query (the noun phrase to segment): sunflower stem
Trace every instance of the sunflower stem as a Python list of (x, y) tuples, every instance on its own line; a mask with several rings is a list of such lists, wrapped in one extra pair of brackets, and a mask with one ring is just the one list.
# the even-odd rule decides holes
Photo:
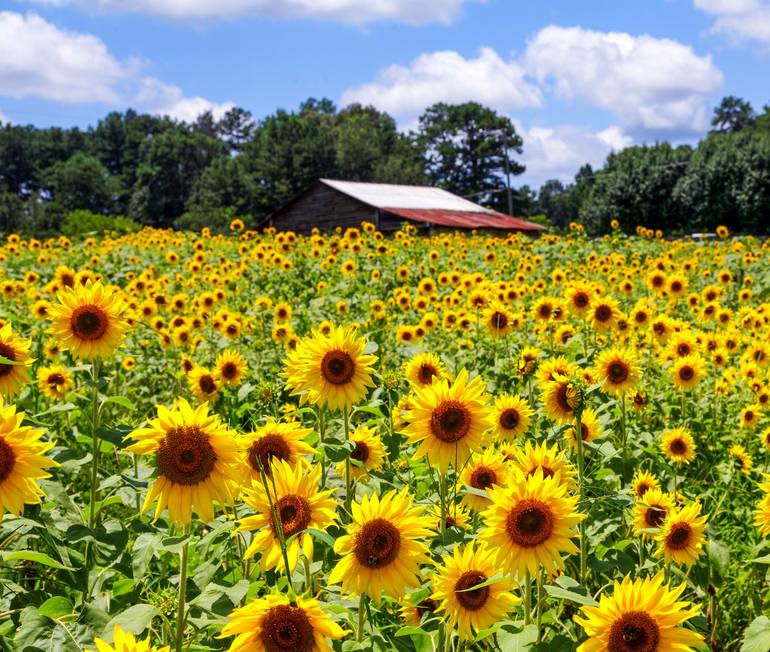
[[(579, 490), (582, 504), (584, 495), (584, 457), (582, 427), (582, 415), (580, 412), (576, 415), (575, 424), (576, 441), (577, 447)], [(586, 529), (586, 520), (582, 519), (579, 525), (580, 541), (580, 579), (581, 583), (585, 582), (587, 571), (587, 552)]]
[(259, 468), (261, 480), (266, 493), (271, 514), (273, 526), (281, 548), (282, 557), (286, 573), (289, 592), (293, 600), (294, 596), (294, 591), (292, 579), (292, 573), (288, 558), (286, 542), (284, 536), (282, 524), (279, 512), (276, 510), (272, 495), (268, 484), (266, 475), (260, 458), (257, 455), (257, 460)]
[(98, 380), (100, 372), (100, 362), (99, 358), (94, 358), (92, 365), (92, 410), (91, 417), (92, 451), (92, 458), (90, 488), (89, 513), (88, 525), (90, 529), (93, 529), (96, 523), (96, 510), (99, 454), (100, 450), (98, 434), (99, 418), (99, 409), (98, 400), (99, 396), (98, 385)]
[(182, 652), (186, 615), (186, 590), (189, 540), (186, 540), (180, 552), (180, 574), (178, 594), (178, 603), (176, 624), (175, 645), (176, 652)]
[(531, 622), (531, 577), (528, 568), (525, 572), (524, 589), (524, 617), (525, 625), (529, 625)]
[(440, 516), (439, 531), (443, 541), (446, 530), (447, 502), (446, 499), (446, 475), (441, 471), (439, 471), (439, 489), (440, 511)]
[(543, 592), (543, 570), (541, 567), (538, 572), (537, 581), (537, 596), (536, 617), (537, 639), (538, 644), (542, 641), (542, 616), (544, 599)]
[(310, 560), (303, 556), (303, 560), (305, 577), (305, 588), (308, 593), (312, 596), (314, 592), (313, 589), (313, 583), (310, 566)]
[(366, 620), (365, 616), (366, 612), (366, 606), (367, 594), (363, 592), (360, 597), (358, 612), (358, 618), (357, 639), (356, 639), (359, 643), (363, 641), (365, 624)]
[[(350, 462), (350, 454), (345, 459), (345, 486), (346, 490), (345, 507), (346, 514), (352, 519), (351, 513), (352, 497), (352, 486)], [(345, 440), (346, 444), (349, 440), (349, 417), (347, 404), (343, 409), (343, 417)]]
[(321, 404), (318, 407), (318, 428), (319, 440), (321, 444), (321, 490), (325, 489), (326, 481), (326, 475), (325, 452), (323, 446), (325, 439), (325, 431), (324, 408)]

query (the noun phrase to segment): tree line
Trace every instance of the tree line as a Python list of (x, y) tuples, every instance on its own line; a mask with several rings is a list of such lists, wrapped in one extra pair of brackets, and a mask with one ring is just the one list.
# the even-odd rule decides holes
[(601, 169), (582, 166), (571, 184), (549, 179), (537, 192), (525, 185), (508, 192), (512, 177), (526, 170), (519, 160), (525, 144), (509, 118), (475, 102), (452, 105), (439, 102), (425, 110), (412, 132), (399, 132), (393, 117), (372, 107), (355, 104), (340, 109), (327, 99), (308, 99), (295, 111), (279, 110), (257, 122), (246, 109), (235, 107), (218, 120), (206, 112), (191, 124), (134, 111), (112, 112), (88, 130), (39, 127), (7, 124), (0, 125), (0, 231), (18, 230), (42, 234), (108, 224), (144, 224), (161, 227), (222, 228), (236, 215), (253, 227), (319, 177), (376, 182), (436, 185), (495, 209), (561, 226), (578, 219), (593, 231), (605, 230), (613, 218), (630, 230), (638, 224), (668, 230), (711, 229), (720, 222), (737, 231), (768, 232), (770, 221), (770, 106), (758, 115), (747, 102), (729, 96), (715, 110), (712, 132), (696, 147), (659, 144), (626, 148), (610, 155)]

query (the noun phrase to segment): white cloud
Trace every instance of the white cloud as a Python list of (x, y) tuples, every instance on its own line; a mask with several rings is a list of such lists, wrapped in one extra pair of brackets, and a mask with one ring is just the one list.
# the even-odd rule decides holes
[(734, 42), (753, 41), (759, 42), (765, 46), (770, 46), (770, 2), (763, 0), (694, 0), (695, 7), (715, 17), (713, 31), (724, 34)]
[(0, 111), (0, 124), (10, 124), (11, 122), (9, 118)]
[(500, 110), (540, 105), (541, 98), (539, 90), (524, 79), (524, 70), (517, 62), (503, 60), (492, 48), (481, 48), (477, 57), (466, 59), (454, 50), (440, 51), (420, 55), (407, 66), (393, 65), (379, 72), (374, 81), (346, 90), (339, 101), (344, 104), (355, 102), (373, 105), (397, 116), (413, 116), (432, 104), (438, 102), (459, 103), (473, 100)]
[(708, 56), (700, 57), (688, 46), (669, 39), (660, 39), (647, 35), (635, 36), (625, 33), (591, 31), (576, 27), (548, 26), (536, 34), (527, 46), (524, 58), (526, 68), (541, 84), (552, 83), (557, 97), (566, 100), (582, 99), (615, 115), (621, 126), (628, 130), (652, 132), (697, 133), (707, 128), (712, 97), (722, 84), (724, 76)]
[(8, 11), (0, 13), (0, 94), (16, 98), (34, 96), (49, 100), (68, 103), (100, 102), (115, 103), (119, 97), (115, 87), (130, 76), (130, 64), (121, 64), (111, 55), (103, 42), (94, 36), (62, 30), (35, 14), (24, 15)]
[(588, 163), (595, 167), (600, 167), (610, 152), (619, 150), (632, 144), (632, 138), (626, 134), (616, 125), (599, 132), (594, 132), (586, 128), (570, 125), (525, 127), (516, 121), (516, 126), (524, 141), (523, 154), (520, 160), (527, 168), (521, 180), (536, 188), (545, 181), (554, 178), (564, 181), (572, 181), (577, 171), (583, 164)]
[(279, 19), (313, 19), (360, 25), (380, 21), (390, 21), (415, 25), (430, 23), (450, 24), (460, 15), (465, 0), (236, 0), (26, 0), (41, 5), (58, 6), (73, 5), (92, 11), (128, 12), (148, 14), (175, 20), (201, 20), (232, 19), (245, 16), (252, 16)]
[(191, 121), (204, 111), (211, 110), (217, 118), (234, 105), (229, 102), (218, 104), (197, 96), (186, 97), (181, 88), (141, 74), (141, 65), (135, 60), (121, 62), (111, 55), (105, 43), (95, 36), (61, 29), (34, 13), (24, 14), (0, 11), (0, 96), (16, 98), (34, 97), (51, 101), (72, 104), (100, 103), (115, 107), (134, 105), (139, 109), (159, 114), (165, 114), (180, 120)]

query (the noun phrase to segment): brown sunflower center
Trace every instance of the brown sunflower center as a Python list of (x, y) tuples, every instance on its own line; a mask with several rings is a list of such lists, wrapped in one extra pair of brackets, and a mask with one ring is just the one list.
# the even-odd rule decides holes
[(214, 468), (217, 459), (217, 455), (209, 440), (209, 436), (197, 426), (180, 426), (169, 431), (161, 442), (157, 452), (157, 462), (160, 473), (173, 483), (185, 485), (195, 485), (208, 479)]
[(444, 442), (451, 443), (457, 442), (466, 436), (470, 428), (471, 422), (471, 416), (469, 410), (461, 402), (450, 400), (442, 403), (433, 410), (430, 422), (430, 427), (434, 436)]
[(238, 374), (238, 366), (233, 362), (226, 362), (221, 368), (221, 373), (222, 377), (228, 380), (234, 379)]
[(642, 498), (645, 494), (651, 487), (648, 483), (644, 482), (640, 482), (637, 486), (635, 494), (638, 498)]
[(71, 315), (70, 322), (72, 332), (79, 340), (90, 341), (98, 340), (103, 337), (107, 330), (109, 323), (109, 319), (106, 313), (99, 307), (92, 305), (85, 305), (75, 309)]
[(491, 316), (490, 321), (493, 328), (500, 330), (505, 329), (508, 324), (508, 317), (504, 313), (495, 311)]
[(563, 412), (571, 413), (574, 411), (573, 407), (570, 403), (569, 396), (569, 388), (567, 383), (561, 383), (557, 389), (555, 397), (559, 407)]
[(681, 522), (673, 525), (669, 533), (666, 537), (665, 546), (670, 550), (681, 550), (687, 547), (690, 541), (692, 530), (691, 525)]
[[(311, 518), (311, 510), (308, 501), (303, 497), (290, 494), (280, 498), (275, 504), (275, 510), (279, 517), (283, 532), (284, 540), (305, 530), (309, 525)], [(273, 533), (276, 534), (275, 527), (273, 526)]]
[(249, 449), (248, 456), (249, 463), (252, 469), (259, 471), (261, 466), (265, 473), (270, 473), (271, 464), (273, 459), (284, 460), (290, 462), (292, 457), (290, 447), (286, 440), (279, 434), (267, 434), (254, 442)]
[[(0, 343), (0, 356), (1, 356), (11, 361), (16, 361), (16, 351), (8, 345), (4, 343)], [(15, 365), (4, 364), (0, 363), (0, 378), (11, 374), (14, 369)]]
[(678, 455), (684, 455), (687, 451), (687, 446), (684, 440), (678, 438), (671, 441), (670, 446), (670, 450), (673, 454)]
[(355, 441), (355, 449), (351, 452), (350, 456), (351, 458), (360, 462), (363, 464), (368, 460), (370, 452), (369, 447), (365, 442), (361, 441)]
[(10, 445), (6, 442), (4, 438), (0, 436), (0, 484), (2, 484), (9, 476), (14, 468), (16, 457), (14, 452)]
[(588, 305), (590, 300), (588, 295), (584, 292), (577, 292), (573, 298), (573, 304), (578, 308), (584, 308)]
[(497, 480), (497, 476), (494, 470), (485, 466), (479, 466), (472, 472), (470, 480), (470, 485), (477, 489), (483, 490), (495, 484)]
[(644, 514), (645, 522), (650, 528), (659, 528), (665, 519), (666, 515), (666, 511), (658, 506), (650, 505)]
[(198, 383), (201, 392), (205, 395), (213, 394), (216, 390), (216, 384), (213, 378), (210, 374), (205, 374), (200, 377)]
[(438, 603), (434, 600), (430, 598), (426, 598), (426, 599), (422, 601), (415, 607), (418, 617), (421, 618), (424, 614), (429, 613), (433, 613), (436, 609), (438, 607)]
[(511, 540), (516, 544), (525, 548), (535, 547), (548, 540), (552, 533), (554, 526), (553, 513), (549, 506), (540, 500), (532, 499), (524, 499), (517, 504), (509, 512), (506, 522), (506, 530)]
[(386, 567), (396, 559), (401, 545), (401, 536), (399, 531), (389, 520), (378, 518), (365, 523), (356, 537), (354, 553), (359, 563), (367, 568), (374, 569)]
[(689, 344), (685, 343), (680, 343), (677, 347), (677, 354), (681, 357), (687, 356), (691, 352), (691, 348)]
[(349, 354), (343, 351), (337, 350), (333, 350), (326, 353), (323, 358), (321, 364), (321, 372), (323, 377), (326, 381), (335, 385), (344, 385), (351, 381), (355, 372), (355, 363)]
[(478, 585), (483, 583), (488, 579), (484, 573), (476, 570), (470, 570), (463, 573), (456, 583), (454, 589), (456, 599), (464, 609), (471, 611), (476, 611), (484, 607), (489, 597), (491, 587), (487, 586), (478, 587)]
[(437, 371), (433, 365), (425, 363), (421, 365), (418, 370), (418, 377), (421, 383), (426, 384), (431, 383), (434, 376), (438, 375)]
[(519, 412), (515, 409), (511, 408), (507, 408), (501, 412), (499, 419), (499, 423), (503, 429), (512, 430), (516, 428), (520, 420)]
[(53, 388), (57, 388), (61, 385), (64, 385), (66, 381), (62, 373), (55, 372), (48, 375), (46, 379), (46, 383)]
[(695, 375), (694, 369), (690, 365), (686, 365), (681, 367), (678, 373), (680, 379), (684, 381), (689, 381), (693, 379)]
[(612, 310), (609, 306), (605, 305), (601, 305), (596, 308), (594, 315), (595, 319), (599, 322), (606, 322), (610, 320), (612, 316)]
[(311, 652), (315, 647), (313, 627), (305, 611), (299, 607), (288, 605), (280, 605), (271, 608), (263, 617), (259, 634), (262, 644), (267, 652)]
[(629, 370), (627, 365), (621, 361), (613, 361), (608, 368), (608, 376), (611, 383), (620, 384), (626, 381), (629, 376)]
[(654, 652), (659, 649), (660, 634), (658, 625), (650, 615), (641, 611), (632, 611), (624, 614), (614, 622), (610, 630), (608, 645), (607, 649), (613, 652)]

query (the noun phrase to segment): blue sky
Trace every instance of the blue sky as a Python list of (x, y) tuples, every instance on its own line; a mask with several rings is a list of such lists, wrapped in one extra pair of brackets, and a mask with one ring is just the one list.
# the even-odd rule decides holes
[(626, 145), (663, 139), (692, 143), (707, 131), (711, 110), (723, 95), (735, 94), (750, 100), (758, 108), (770, 101), (770, 0), (542, 0), (530, 3), (493, 0), (0, 0), (0, 118), (14, 123), (87, 127), (111, 110), (130, 107), (189, 120), (208, 107), (218, 114), (234, 104), (247, 108), (258, 118), (280, 108), (293, 109), (308, 96), (329, 97), (341, 105), (358, 100), (391, 112), (404, 130), (414, 125), (422, 109), (433, 102), (478, 100), (510, 116), (524, 136), (527, 171), (519, 182), (537, 184), (550, 177), (570, 178), (584, 161), (600, 164), (608, 152)]

